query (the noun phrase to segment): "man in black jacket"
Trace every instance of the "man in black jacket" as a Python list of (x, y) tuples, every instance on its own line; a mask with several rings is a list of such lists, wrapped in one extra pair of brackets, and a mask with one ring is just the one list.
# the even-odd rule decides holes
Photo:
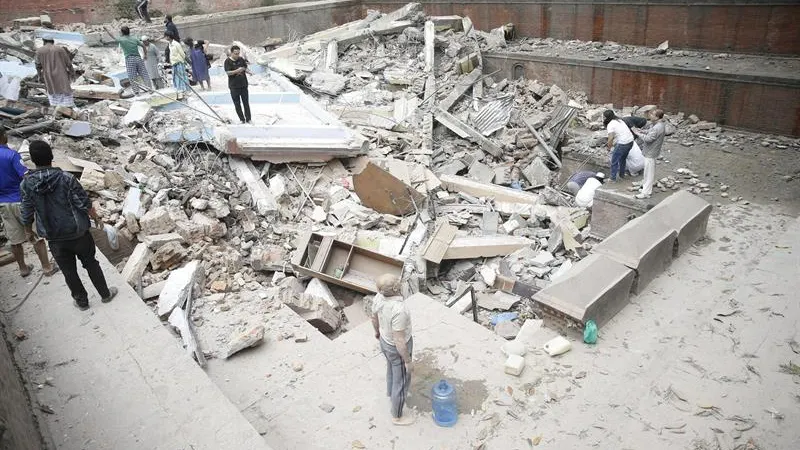
[(20, 187), (22, 198), (22, 217), (29, 239), (34, 237), (32, 226), (36, 217), (37, 234), (47, 240), (54, 258), (62, 270), (76, 307), (83, 311), (89, 308), (88, 295), (77, 272), (76, 256), (87, 271), (103, 303), (111, 301), (117, 293), (117, 289), (108, 287), (101, 268), (95, 257), (95, 244), (90, 232), (90, 217), (94, 219), (98, 226), (102, 226), (102, 221), (92, 206), (87, 193), (72, 175), (51, 166), (53, 158), (52, 149), (48, 143), (36, 140), (30, 143), (29, 148), (30, 156), (36, 167), (25, 176)]

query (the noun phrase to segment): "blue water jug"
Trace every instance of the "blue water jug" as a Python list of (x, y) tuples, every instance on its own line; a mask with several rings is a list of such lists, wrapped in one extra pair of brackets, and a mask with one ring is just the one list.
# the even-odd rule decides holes
[(455, 388), (445, 380), (441, 380), (432, 387), (432, 407), (434, 419), (437, 425), (444, 427), (451, 427), (456, 424), (458, 417), (458, 410)]

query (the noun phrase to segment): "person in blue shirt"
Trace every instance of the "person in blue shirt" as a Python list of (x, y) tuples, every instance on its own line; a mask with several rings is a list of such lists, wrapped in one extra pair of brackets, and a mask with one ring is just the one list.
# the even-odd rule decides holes
[[(22, 164), (20, 154), (7, 146), (7, 138), (4, 128), (0, 125), (0, 215), (6, 235), (11, 246), (12, 252), (19, 266), (21, 277), (28, 277), (34, 268), (26, 263), (22, 244), (27, 238), (21, 215), (21, 203), (20, 184), (28, 169)], [(33, 247), (41, 263), (45, 276), (52, 276), (58, 269), (49, 261), (46, 244), (43, 239), (34, 236)]]

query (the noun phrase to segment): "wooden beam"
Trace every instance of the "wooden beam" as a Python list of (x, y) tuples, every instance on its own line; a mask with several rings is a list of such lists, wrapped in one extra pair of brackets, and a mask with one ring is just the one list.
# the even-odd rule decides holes
[(440, 263), (450, 244), (455, 237), (457, 231), (456, 227), (451, 225), (445, 220), (441, 220), (434, 231), (429, 238), (422, 253), (424, 260), (437, 264)]

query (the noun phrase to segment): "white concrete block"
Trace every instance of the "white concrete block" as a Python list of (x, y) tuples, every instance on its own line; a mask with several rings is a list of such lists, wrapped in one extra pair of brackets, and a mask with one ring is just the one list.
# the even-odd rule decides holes
[(333, 308), (338, 308), (339, 304), (326, 283), (316, 278), (312, 278), (305, 289), (304, 293), (321, 299)]
[(505, 373), (516, 376), (519, 376), (522, 372), (525, 366), (525, 360), (522, 356), (516, 355), (510, 355), (507, 359), (505, 363), (504, 368)]
[(200, 261), (194, 260), (183, 267), (172, 271), (169, 276), (165, 285), (159, 296), (158, 305), (158, 316), (163, 317), (168, 316), (174, 308), (183, 305), (192, 293), (193, 287), (196, 282), (200, 282), (203, 278), (204, 272)]

